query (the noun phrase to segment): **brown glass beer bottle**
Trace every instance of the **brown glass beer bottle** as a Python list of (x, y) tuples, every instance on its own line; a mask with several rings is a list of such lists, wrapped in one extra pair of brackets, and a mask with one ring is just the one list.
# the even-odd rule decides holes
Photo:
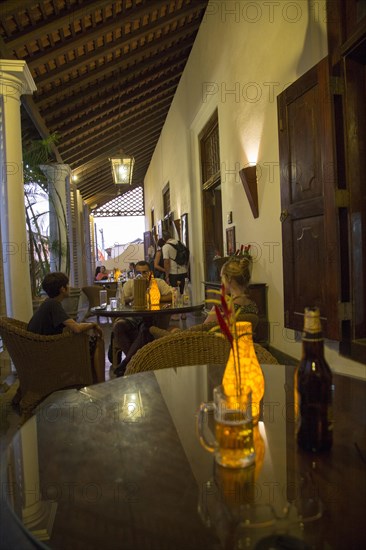
[(303, 350), (300, 362), (295, 372), (295, 413), (297, 433), (297, 441), (300, 448), (307, 451), (317, 452), (329, 450), (332, 446), (333, 434), (332, 402), (333, 394), (332, 373), (324, 357), (324, 343), (321, 326), (319, 308), (306, 308), (304, 320)]

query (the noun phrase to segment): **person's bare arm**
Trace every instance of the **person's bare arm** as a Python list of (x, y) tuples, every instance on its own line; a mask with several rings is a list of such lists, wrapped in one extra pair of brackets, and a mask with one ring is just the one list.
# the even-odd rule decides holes
[(154, 263), (154, 269), (158, 271), (163, 272), (165, 273), (165, 269), (160, 266), (159, 264), (161, 257), (162, 253), (160, 249), (156, 254), (155, 256)]
[(172, 298), (172, 294), (170, 286), (162, 279), (158, 279), (157, 282), (158, 282), (158, 286), (160, 293), (160, 302), (171, 302)]
[(204, 324), (209, 323), (214, 323), (212, 322), (218, 323), (217, 317), (216, 314), (215, 307), (212, 307), (212, 308), (206, 318), (204, 322)]
[(170, 266), (170, 259), (164, 259), (165, 278), (165, 279), (168, 284), (169, 284), (169, 280)]
[(160, 302), (171, 302), (172, 298), (172, 294), (170, 291), (168, 294), (162, 295), (160, 297)]
[(77, 334), (81, 333), (86, 332), (89, 330), (93, 330), (97, 336), (102, 337), (103, 337), (103, 333), (102, 330), (98, 324), (94, 322), (89, 322), (77, 323), (75, 320), (71, 319), (67, 319), (63, 324), (72, 332)]

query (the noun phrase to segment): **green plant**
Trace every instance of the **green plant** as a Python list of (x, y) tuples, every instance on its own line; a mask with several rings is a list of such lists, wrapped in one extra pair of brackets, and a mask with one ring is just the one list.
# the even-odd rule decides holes
[[(51, 145), (57, 142), (57, 135), (53, 134), (48, 139), (32, 141), (23, 153), (25, 207), (28, 241), (32, 295), (35, 297), (39, 295), (41, 290), (41, 283), (44, 277), (50, 270), (50, 251), (54, 252), (52, 257), (57, 258), (56, 269), (60, 269), (62, 258), (66, 258), (66, 272), (69, 273), (70, 266), (69, 261), (69, 242), (62, 244), (59, 239), (50, 240), (49, 229), (50, 202), (52, 206), (54, 199), (49, 195), (47, 178), (41, 170), (40, 165), (52, 162), (51, 153)], [(61, 226), (66, 227), (66, 213), (62, 207), (62, 214), (57, 218), (58, 234), (60, 234)], [(62, 205), (60, 195), (55, 191), (56, 198)], [(41, 202), (47, 205), (43, 210), (38, 206)]]

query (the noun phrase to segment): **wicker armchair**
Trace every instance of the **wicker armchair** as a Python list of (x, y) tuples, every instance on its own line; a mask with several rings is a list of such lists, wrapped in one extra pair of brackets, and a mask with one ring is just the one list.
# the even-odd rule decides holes
[[(247, 313), (238, 316), (237, 320), (238, 322), (242, 321), (249, 322), (252, 324), (253, 339), (255, 340), (255, 333), (257, 326), (259, 322), (259, 318), (257, 314)], [(205, 323), (194, 325), (185, 330), (194, 331), (208, 331), (213, 327), (217, 326), (217, 322), (213, 322)]]
[(69, 296), (65, 298), (62, 302), (62, 306), (68, 314), (71, 319), (77, 320), (79, 307), (79, 300), (81, 292), (81, 288), (69, 288)]
[[(91, 286), (86, 286), (82, 288), (82, 291), (86, 296), (88, 300), (88, 308), (81, 320), (81, 322), (85, 321), (89, 317), (94, 314), (90, 311), (92, 307), (99, 306), (100, 302), (99, 291), (103, 289), (100, 285), (93, 285)], [(111, 298), (116, 296), (116, 288), (106, 288), (107, 292), (107, 299)]]
[[(184, 330), (189, 331), (200, 331), (207, 332), (213, 327), (217, 326), (217, 322), (212, 322), (208, 323), (200, 323), (192, 326), (186, 329), (174, 328), (174, 333), (181, 332)], [(253, 339), (255, 342), (255, 331), (259, 321), (258, 315), (254, 314), (243, 314), (238, 317), (238, 321), (244, 321), (252, 323)], [(172, 333), (168, 330), (164, 330), (155, 326), (150, 327), (150, 331), (154, 338), (157, 339), (168, 335)]]
[(133, 374), (139, 372), (174, 367), (202, 364), (215, 363), (217, 364), (226, 362), (230, 351), (230, 346), (227, 341), (212, 334), (207, 332), (201, 332), (183, 331), (178, 333), (173, 333), (147, 344), (135, 353), (128, 364), (126, 374)]
[[(217, 337), (214, 333), (210, 333), (206, 331), (186, 331), (171, 333), (165, 331), (166, 335), (146, 345), (137, 352), (132, 358), (128, 364), (126, 374), (130, 374), (150, 370), (156, 370), (164, 368), (203, 364), (213, 363), (214, 364), (226, 364), (230, 350), (230, 344), (226, 339)], [(259, 363), (268, 364), (279, 364), (273, 355), (260, 345), (255, 343), (254, 346)], [(164, 330), (151, 327), (150, 331), (153, 335), (158, 331), (162, 332)]]
[(89, 349), (89, 339), (87, 333), (77, 335), (67, 332), (53, 336), (46, 336), (28, 332), (26, 323), (7, 317), (0, 317), (0, 334), (18, 373), (21, 393), (20, 410), (25, 417), (30, 416), (35, 406), (52, 392), (69, 387), (74, 387), (88, 385), (93, 383), (92, 370)]

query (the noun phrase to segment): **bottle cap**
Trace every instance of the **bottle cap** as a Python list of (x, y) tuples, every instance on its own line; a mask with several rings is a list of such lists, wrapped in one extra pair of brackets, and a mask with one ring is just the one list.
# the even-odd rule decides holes
[(308, 307), (305, 308), (304, 325), (304, 332), (312, 334), (321, 333), (322, 331), (320, 319), (320, 313), (319, 308), (315, 307), (312, 308)]

